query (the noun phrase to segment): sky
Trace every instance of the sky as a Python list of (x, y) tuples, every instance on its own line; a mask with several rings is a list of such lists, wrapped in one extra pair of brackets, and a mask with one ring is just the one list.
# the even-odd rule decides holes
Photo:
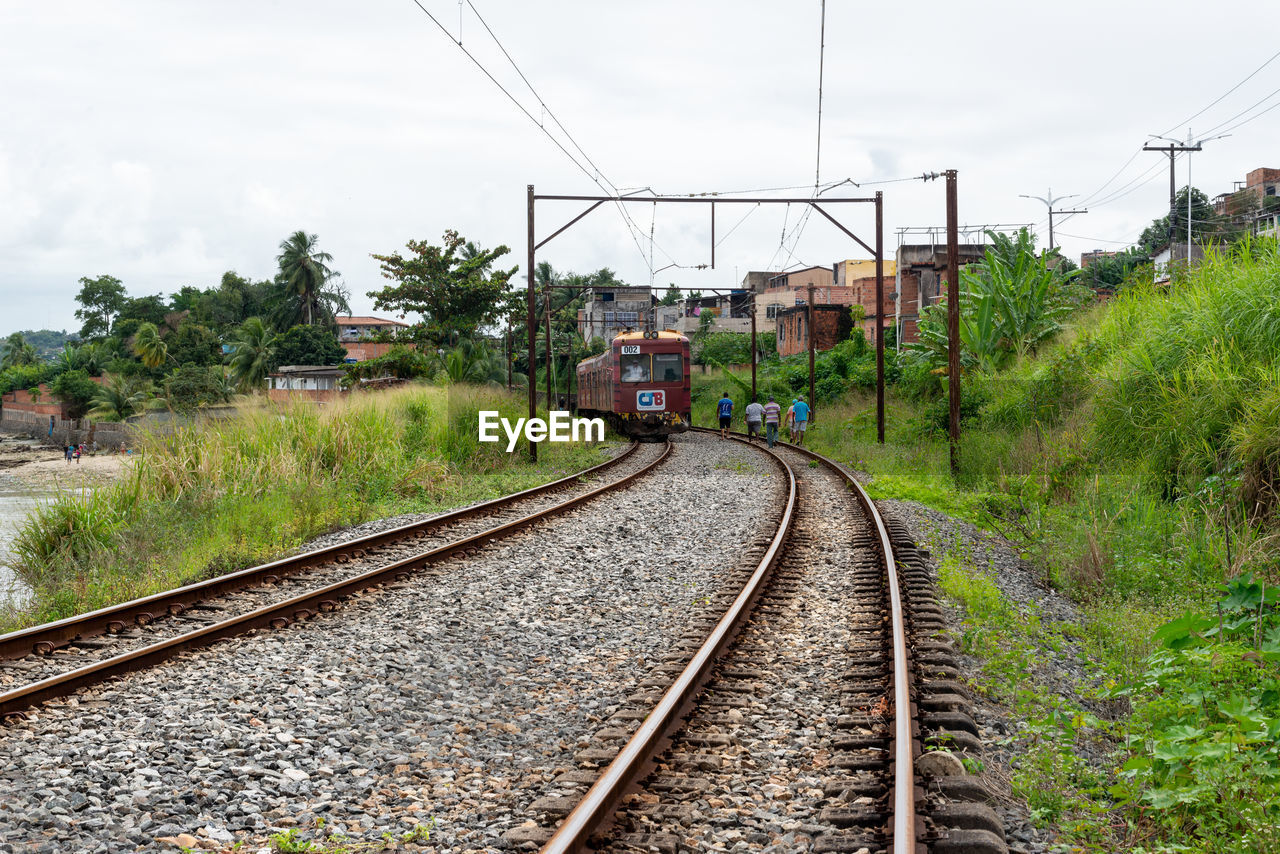
[[(823, 198), (884, 193), (884, 245), (891, 258), (902, 228), (944, 225), (944, 183), (898, 179), (956, 168), (961, 225), (1029, 223), (1046, 243), (1045, 204), (1019, 195), (1068, 196), (1058, 207), (1088, 207), (1089, 213), (1057, 222), (1056, 235), (1067, 256), (1128, 245), (1168, 206), (1168, 157), (1139, 149), (1152, 136), (1218, 136), (1190, 159), (1192, 184), (1215, 197), (1255, 168), (1279, 163), (1280, 106), (1280, 59), (1268, 41), (1250, 36), (1261, 9), (1256, 2), (1185, 3), (828, 3), (823, 37), (821, 0), (675, 2), (383, 0), (372, 2), (0, 2), (0, 335), (21, 329), (78, 329), (75, 298), (81, 276), (116, 275), (133, 296), (215, 286), (228, 269), (256, 280), (274, 275), (279, 243), (297, 229), (316, 234), (352, 295), (354, 313), (393, 316), (365, 294), (386, 284), (371, 253), (389, 254), (415, 238), (438, 244), (448, 228), (486, 248), (507, 245), (506, 267), (525, 265), (528, 184), (547, 195), (649, 191), (666, 194), (796, 188), (757, 195), (811, 197), (816, 183), (855, 182), (823, 191)], [(714, 267), (707, 207), (631, 203), (628, 222), (613, 205), (602, 206), (538, 252), (560, 272), (610, 268), (629, 283), (730, 288), (749, 271), (821, 265), (869, 254), (803, 205), (718, 206)], [(545, 201), (536, 210), (539, 241), (583, 210), (584, 204)], [(870, 245), (875, 241), (872, 205), (840, 205), (841, 221)], [(1177, 185), (1187, 182), (1185, 156), (1177, 162)], [(823, 87), (819, 157), (819, 57)]]

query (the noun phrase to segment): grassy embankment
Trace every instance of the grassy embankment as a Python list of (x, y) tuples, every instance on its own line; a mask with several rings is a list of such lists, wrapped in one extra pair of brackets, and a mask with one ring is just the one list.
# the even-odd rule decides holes
[[(1085, 627), (1057, 624), (1013, 603), (952, 544), (937, 544), (944, 592), (967, 607), (962, 645), (986, 662), (982, 689), (1012, 706), (1025, 723), (1017, 737), (1023, 757), (1012, 782), (1039, 820), (1059, 827), (1066, 839), (1085, 850), (1256, 852), (1280, 850), (1280, 457), (1280, 253), (1273, 242), (1211, 260), (1168, 293), (1140, 285), (1080, 316), (1057, 342), (1002, 374), (966, 376), (961, 477), (950, 479), (938, 401), (912, 402), (890, 394), (886, 446), (874, 442), (874, 400), (859, 392), (822, 406), (807, 444), (874, 475), (871, 490), (877, 498), (913, 498), (1011, 538), (1054, 585), (1080, 602), (1088, 618)], [(1035, 659), (1069, 643), (1085, 651), (1094, 671), (1083, 705), (1067, 702), (1024, 678)], [(725, 377), (695, 374), (696, 423), (710, 424)], [(1080, 759), (1085, 744), (1113, 750), (1114, 766), (1099, 772)]]
[(486, 388), (416, 386), (388, 392), (355, 396), (319, 410), (310, 405), (247, 407), (237, 419), (192, 424), (169, 434), (146, 437), (136, 464), (120, 482), (91, 492), (62, 495), (38, 510), (14, 541), (20, 573), (35, 591), (34, 603), (24, 611), (0, 613), (0, 632), (68, 616), (284, 556), (314, 536), (351, 524), (403, 512), (432, 512), (524, 489), (600, 462), (605, 457), (590, 444), (542, 444), (536, 467), (526, 460), (523, 441), (511, 455), (500, 444), (478, 443), (477, 412), (493, 408), (513, 419), (523, 412), (522, 398)]

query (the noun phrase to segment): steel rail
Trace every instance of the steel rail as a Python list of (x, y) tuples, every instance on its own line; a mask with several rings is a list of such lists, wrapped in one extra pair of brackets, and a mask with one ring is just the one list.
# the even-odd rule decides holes
[(790, 531), (796, 508), (797, 490), (794, 473), (783, 459), (762, 448), (788, 476), (788, 498), (778, 529), (761, 561), (733, 602), (685, 667), (638, 728), (541, 850), (542, 854), (566, 854), (584, 851), (592, 834), (610, 820), (628, 785), (641, 776), (662, 744), (678, 726), (680, 718), (708, 677), (711, 666), (736, 634), (766, 585)]
[[(893, 550), (886, 526), (873, 501), (863, 487), (843, 465), (811, 450), (776, 439), (775, 443), (810, 459), (818, 461), (842, 477), (851, 488), (857, 501), (874, 523), (884, 559), (886, 578), (890, 596), (893, 654), (894, 692), (894, 745), (893, 756), (895, 771), (893, 800), (894, 810), (891, 828), (893, 854), (915, 854), (918, 830), (915, 811), (914, 748), (910, 692), (911, 680), (902, 595)], [(719, 432), (708, 428), (692, 428), (699, 431)], [(744, 434), (730, 434), (739, 441)]]
[(180, 635), (0, 694), (0, 720), (21, 714), (29, 707), (123, 674), (159, 664), (186, 650), (206, 646), (216, 641), (259, 628), (282, 628), (299, 619), (307, 619), (317, 612), (337, 609), (339, 599), (380, 583), (409, 577), (412, 572), (459, 553), (469, 551), (500, 537), (576, 507), (601, 494), (627, 485), (665, 461), (670, 456), (673, 445), (666, 443), (663, 454), (637, 471), (556, 505), (399, 561), (300, 594)]
[(374, 548), (415, 536), (432, 528), (474, 517), (528, 498), (567, 487), (580, 478), (601, 472), (630, 458), (639, 447), (633, 441), (626, 451), (612, 459), (552, 482), (345, 542), (292, 556), (82, 614), (0, 635), (0, 660), (18, 659), (32, 653), (47, 653), (80, 640), (120, 631), (132, 623), (147, 623), (166, 616), (179, 614), (195, 604), (322, 564), (359, 550)]

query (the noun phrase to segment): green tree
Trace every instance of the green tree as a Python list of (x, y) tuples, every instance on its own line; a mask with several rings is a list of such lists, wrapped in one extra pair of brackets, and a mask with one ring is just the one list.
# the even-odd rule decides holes
[(678, 304), (684, 298), (681, 289), (677, 287), (672, 283), (658, 302), (658, 305), (667, 306)]
[(152, 395), (152, 387), (150, 382), (142, 378), (117, 375), (108, 375), (99, 387), (92, 401), (92, 407), (85, 414), (90, 418), (100, 421), (122, 421), (142, 410)]
[[(119, 329), (121, 322), (131, 320), (142, 322), (149, 322), (159, 327), (164, 325), (169, 308), (161, 294), (132, 298), (125, 298), (121, 303), (116, 317), (112, 327), (113, 333), (120, 334)], [(122, 333), (124, 337), (132, 333)]]
[(79, 281), (82, 287), (75, 300), (82, 306), (75, 311), (75, 317), (83, 322), (79, 337), (87, 339), (104, 337), (110, 332), (113, 320), (125, 303), (126, 297), (125, 290), (120, 280), (110, 275), (102, 275), (93, 279), (82, 277)]
[(317, 251), (318, 236), (299, 230), (281, 242), (277, 261), (279, 265), (279, 280), (294, 298), (293, 304), (307, 326), (319, 321), (332, 322), (332, 315), (326, 301), (327, 285), (337, 274), (328, 266), (333, 260), (329, 253)]
[(164, 380), (162, 393), (151, 401), (152, 408), (165, 408), (172, 412), (188, 413), (203, 405), (219, 403), (224, 400), (223, 372), (220, 367), (199, 366), (193, 363), (186, 363), (177, 369)]
[(237, 388), (244, 394), (261, 388), (275, 355), (276, 335), (260, 317), (250, 317), (237, 329), (232, 340), (229, 361), (231, 377)]
[(35, 364), (38, 360), (36, 349), (32, 344), (28, 343), (21, 332), (16, 332), (9, 335), (4, 341), (4, 355), (0, 359), (0, 370), (22, 365)]
[(275, 352), (270, 361), (271, 370), (286, 365), (301, 365), (328, 366), (341, 364), (346, 356), (346, 351), (338, 342), (333, 329), (315, 326), (297, 325), (275, 339)]
[(204, 366), (222, 363), (223, 356), (220, 343), (216, 334), (206, 326), (187, 320), (167, 339), (168, 356), (177, 364), (193, 363)]
[(505, 363), (491, 352), (485, 342), (462, 339), (458, 344), (441, 357), (441, 365), (445, 375), (451, 383), (484, 384), (506, 382)]
[(161, 367), (169, 358), (167, 345), (162, 339), (155, 324), (149, 323), (143, 323), (134, 335), (132, 341), (132, 349), (145, 366), (153, 369)]
[(72, 370), (59, 375), (50, 385), (51, 392), (67, 406), (68, 417), (78, 420), (92, 406), (98, 390), (98, 384), (93, 382), (84, 370)]
[(427, 337), (439, 342), (474, 337), (479, 330), (502, 317), (508, 281), (519, 268), (491, 272), (494, 261), (511, 251), (504, 245), (466, 257), (465, 242), (456, 231), (445, 231), (442, 247), (434, 246), (422, 241), (411, 240), (407, 244), (408, 254), (372, 255), (380, 264), (383, 276), (397, 284), (367, 294), (374, 298), (376, 309), (421, 313)]
[[(960, 337), (962, 365), (991, 373), (1004, 367), (1011, 358), (1033, 352), (1046, 340), (1061, 330), (1061, 321), (1077, 306), (1066, 286), (1077, 276), (1078, 271), (1063, 273), (1049, 265), (1046, 256), (1036, 256), (1033, 238), (1025, 227), (1012, 239), (1008, 235), (986, 232), (991, 241), (982, 261), (961, 269)], [(940, 365), (947, 363), (946, 300), (922, 310), (919, 325), (919, 342), (908, 346)]]
[[(1173, 242), (1185, 242), (1187, 237), (1188, 188), (1184, 187), (1176, 194), (1173, 209), (1170, 213), (1156, 219), (1143, 232), (1138, 241), (1138, 245), (1148, 256), (1169, 243), (1171, 232)], [(1229, 218), (1219, 216), (1207, 196), (1197, 188), (1191, 188), (1191, 217), (1193, 242), (1198, 243), (1222, 239), (1233, 231)]]

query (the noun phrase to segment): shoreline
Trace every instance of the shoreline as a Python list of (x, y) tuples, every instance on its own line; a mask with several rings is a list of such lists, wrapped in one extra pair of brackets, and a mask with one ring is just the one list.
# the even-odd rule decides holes
[(52, 493), (98, 487), (112, 483), (124, 476), (135, 457), (135, 455), (104, 452), (82, 456), (80, 460), (68, 462), (58, 448), (3, 436), (0, 440), (0, 475), (8, 475), (34, 492)]

